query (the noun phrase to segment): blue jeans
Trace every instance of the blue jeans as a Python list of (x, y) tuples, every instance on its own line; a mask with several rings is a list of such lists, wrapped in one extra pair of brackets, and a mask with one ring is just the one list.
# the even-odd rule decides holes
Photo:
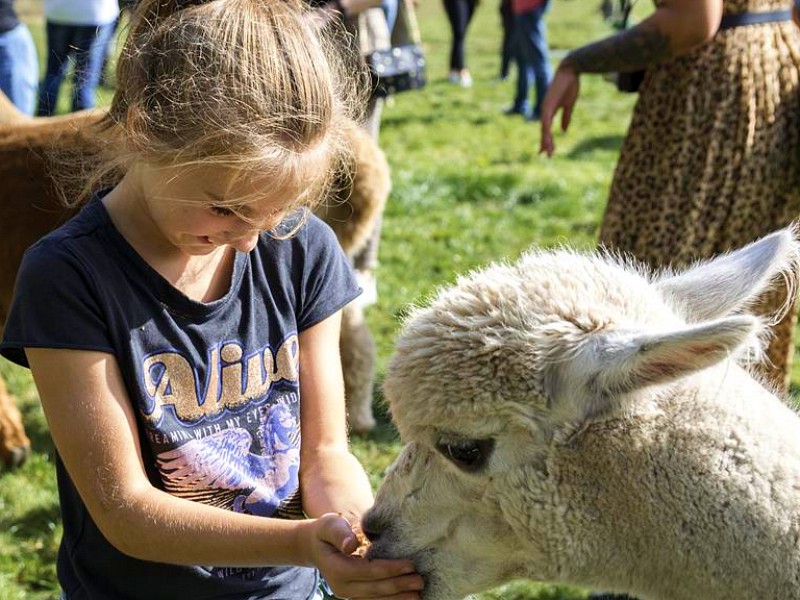
[(549, 0), (542, 5), (526, 13), (515, 15), (514, 20), (514, 44), (518, 67), (518, 76), (514, 107), (527, 112), (529, 88), (532, 80), (536, 83), (536, 101), (530, 116), (539, 119), (541, 103), (552, 79), (552, 68), (550, 63), (546, 32), (545, 16), (550, 4)]
[(67, 72), (70, 57), (74, 57), (74, 72), (72, 110), (76, 111), (95, 107), (95, 93), (110, 40), (114, 32), (114, 22), (104, 25), (75, 25), (59, 24), (47, 21), (47, 66), (39, 97), (38, 116), (49, 116), (55, 112), (59, 88)]
[(399, 2), (405, 0), (383, 0), (380, 5), (385, 15), (390, 34), (392, 32), (397, 19), (399, 8)]
[(35, 109), (39, 75), (39, 64), (35, 46), (29, 30), (25, 24), (20, 23), (17, 27), (0, 35), (0, 89), (18, 109), (28, 115), (32, 115)]

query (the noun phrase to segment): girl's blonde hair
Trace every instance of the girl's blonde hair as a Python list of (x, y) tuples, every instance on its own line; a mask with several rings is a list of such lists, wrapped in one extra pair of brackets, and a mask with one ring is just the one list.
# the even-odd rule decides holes
[(363, 106), (364, 74), (354, 46), (344, 30), (330, 27), (321, 32), (298, 0), (140, 0), (117, 65), (117, 92), (100, 127), (123, 134), (120, 142), (106, 132), (102, 163), (85, 186), (86, 191), (116, 178), (136, 159), (163, 166), (195, 166), (220, 165), (273, 178), (276, 186), (294, 185), (299, 191), (297, 206), (310, 207), (323, 198), (347, 161), (346, 129), (358, 116), (357, 107)]

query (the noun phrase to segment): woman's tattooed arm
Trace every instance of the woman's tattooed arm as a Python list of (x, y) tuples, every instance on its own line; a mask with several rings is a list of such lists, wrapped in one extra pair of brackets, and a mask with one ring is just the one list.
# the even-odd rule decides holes
[(641, 23), (635, 27), (623, 31), (615, 35), (577, 49), (569, 53), (561, 63), (565, 66), (571, 67), (577, 73), (629, 72), (643, 69), (670, 58), (673, 56), (670, 46), (670, 38), (651, 23)]

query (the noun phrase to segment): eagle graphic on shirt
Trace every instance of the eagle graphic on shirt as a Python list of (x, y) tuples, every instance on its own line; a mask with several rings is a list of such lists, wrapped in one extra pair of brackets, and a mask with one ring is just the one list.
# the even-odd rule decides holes
[(264, 516), (274, 516), (282, 504), (298, 500), (300, 453), (300, 434), (296, 416), (287, 403), (278, 403), (260, 406), (256, 440), (249, 430), (241, 427), (228, 428), (199, 439), (192, 440), (178, 447), (158, 454), (157, 463), (166, 491), (176, 496), (225, 508), (238, 512)]

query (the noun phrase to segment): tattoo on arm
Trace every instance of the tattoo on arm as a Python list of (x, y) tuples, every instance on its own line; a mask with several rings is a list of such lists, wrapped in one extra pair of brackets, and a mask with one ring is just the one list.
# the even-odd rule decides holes
[(652, 24), (641, 24), (615, 35), (577, 49), (568, 54), (563, 62), (579, 73), (629, 72), (643, 69), (672, 57), (669, 37)]

